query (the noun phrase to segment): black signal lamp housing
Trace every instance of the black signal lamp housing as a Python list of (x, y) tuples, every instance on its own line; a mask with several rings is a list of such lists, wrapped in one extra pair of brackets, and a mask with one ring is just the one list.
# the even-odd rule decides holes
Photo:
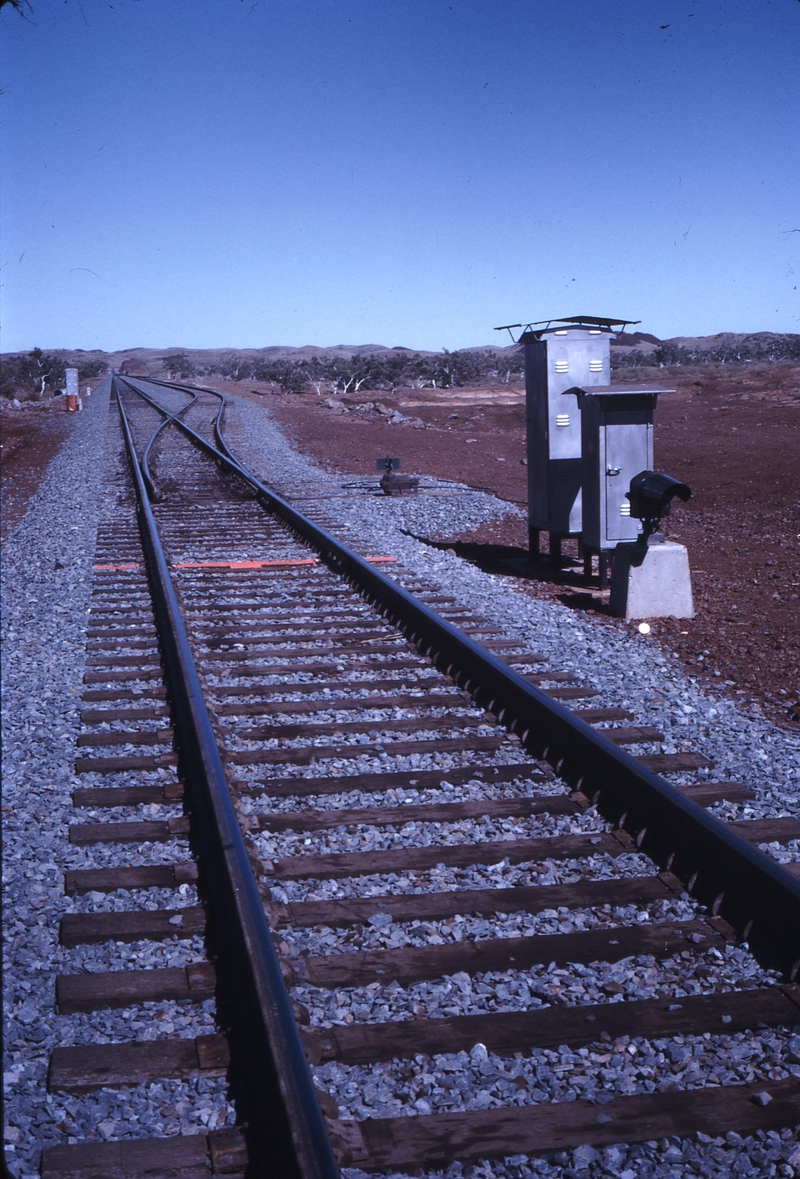
[(630, 490), (626, 494), (631, 506), (629, 515), (643, 521), (643, 540), (647, 540), (655, 531), (660, 520), (670, 513), (672, 501), (677, 497), (685, 504), (691, 496), (691, 490), (688, 485), (666, 474), (645, 470), (633, 477), (630, 484)]

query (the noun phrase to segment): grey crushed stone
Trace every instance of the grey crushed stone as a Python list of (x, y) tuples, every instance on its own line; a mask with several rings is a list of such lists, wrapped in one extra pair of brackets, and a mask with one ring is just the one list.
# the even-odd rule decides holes
[(777, 1081), (800, 1075), (799, 1064), (775, 1065), (774, 1056), (784, 1053), (796, 1037), (768, 1032), (753, 1034), (689, 1036), (655, 1041), (629, 1037), (572, 1051), (564, 1045), (557, 1050), (542, 1049), (515, 1055), (512, 1061), (489, 1052), (483, 1044), (477, 1044), (468, 1052), (416, 1057), (412, 1066), (398, 1062), (361, 1067), (330, 1063), (318, 1067), (314, 1074), (340, 1105), (340, 1116), (360, 1118), (371, 1117), (425, 1116), (437, 1108), (450, 1112), (537, 1104), (544, 1101), (607, 1100), (624, 1096), (728, 1084)]
[(258, 834), (253, 838), (260, 855), (267, 860), (295, 854), (301, 849), (307, 854), (351, 853), (381, 850), (406, 846), (451, 846), (503, 839), (531, 839), (589, 833), (599, 833), (606, 830), (606, 823), (595, 814), (583, 814), (572, 816), (537, 815), (531, 818), (488, 818), (442, 823), (413, 821), (400, 826), (364, 827), (354, 832), (342, 827), (307, 833)]
[(312, 1024), (325, 1025), (346, 1022), (381, 1022), (391, 1019), (404, 1019), (427, 1013), (431, 1018), (496, 1011), (524, 1010), (554, 1002), (578, 1005), (608, 1001), (603, 988), (612, 982), (623, 987), (622, 995), (629, 999), (651, 999), (661, 994), (678, 999), (683, 996), (775, 985), (775, 977), (761, 968), (745, 950), (729, 946), (719, 950), (713, 948), (700, 955), (685, 951), (662, 963), (647, 954), (613, 963), (571, 964), (563, 968), (541, 964), (524, 971), (485, 972), (472, 975), (462, 971), (445, 978), (414, 983), (404, 987), (395, 981), (361, 987), (341, 988), (334, 992), (303, 984), (292, 987), (293, 996), (308, 1007)]
[(223, 1081), (166, 1082), (74, 1096), (44, 1090), (49, 1053), (56, 1046), (169, 1036), (193, 1036), (214, 1031), (214, 1004), (167, 1003), (69, 1016), (55, 1014), (55, 978), (58, 973), (175, 966), (206, 960), (202, 940), (82, 946), (67, 950), (58, 945), (58, 920), (68, 912), (184, 905), (194, 901), (194, 889), (177, 896), (167, 890), (69, 898), (63, 892), (64, 869), (173, 861), (188, 856), (188, 843), (74, 847), (67, 840), (69, 822), (112, 819), (116, 814), (73, 810), (70, 794), (76, 786), (142, 783), (142, 775), (116, 776), (116, 783), (97, 775), (73, 775), (85, 653), (85, 634), (98, 522), (112, 509), (120, 483), (117, 436), (109, 425), (107, 388), (89, 399), (72, 436), (51, 463), (25, 515), (5, 543), (2, 568), (3, 684), (4, 971), (6, 1156), (12, 1176), (37, 1175), (41, 1148), (55, 1143), (191, 1133), (228, 1124), (234, 1119)]

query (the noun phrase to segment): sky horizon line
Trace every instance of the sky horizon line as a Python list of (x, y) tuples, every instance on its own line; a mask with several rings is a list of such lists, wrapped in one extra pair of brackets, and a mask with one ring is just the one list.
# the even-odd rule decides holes
[[(321, 344), (310, 342), (298, 345), (284, 343), (253, 345), (233, 345), (227, 344), (205, 345), (169, 344), (157, 345), (135, 345), (122, 348), (91, 348), (33, 345), (11, 350), (2, 350), (1, 355), (15, 355), (29, 352), (38, 347), (44, 352), (79, 352), (88, 354), (95, 353), (106, 355), (145, 351), (158, 352), (176, 352), (263, 351), (276, 348), (300, 350), (311, 348), (330, 350), (338, 348), (371, 348), (437, 353), (486, 348), (508, 348), (517, 345), (507, 338), (482, 344), (472, 344), (450, 349), (444, 347), (437, 349), (398, 344), (388, 345), (376, 342)], [(759, 335), (788, 336), (800, 336), (800, 332), (778, 332), (767, 329), (734, 332), (726, 330), (698, 335), (681, 334), (667, 337), (660, 337), (635, 326), (627, 335), (639, 334), (655, 337), (661, 344), (678, 340), (706, 340), (724, 336), (742, 336), (747, 337)]]

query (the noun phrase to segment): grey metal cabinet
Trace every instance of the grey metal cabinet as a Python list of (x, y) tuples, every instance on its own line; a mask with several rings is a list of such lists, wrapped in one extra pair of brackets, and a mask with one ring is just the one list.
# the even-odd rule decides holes
[(650, 383), (638, 385), (615, 385), (581, 387), (573, 390), (579, 403), (581, 416), (583, 509), (582, 539), (585, 548), (597, 553), (612, 549), (620, 542), (636, 540), (641, 530), (641, 522), (631, 517), (627, 494), (632, 478), (642, 471), (653, 469), (653, 417), (658, 395), (674, 391)]
[(608, 328), (585, 326), (554, 326), (538, 332), (528, 331), (520, 338), (525, 348), (529, 524), (530, 530), (545, 530), (558, 537), (579, 535), (582, 527), (582, 428), (576, 386), (605, 385), (610, 379), (610, 340), (613, 334)]

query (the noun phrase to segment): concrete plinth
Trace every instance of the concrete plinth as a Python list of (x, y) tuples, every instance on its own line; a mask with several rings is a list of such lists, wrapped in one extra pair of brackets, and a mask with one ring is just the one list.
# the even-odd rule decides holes
[(647, 546), (636, 543), (620, 543), (614, 550), (611, 585), (610, 608), (614, 616), (629, 619), (645, 619), (662, 617), (693, 618), (694, 614), (690, 572), (687, 549), (683, 545), (666, 541)]

